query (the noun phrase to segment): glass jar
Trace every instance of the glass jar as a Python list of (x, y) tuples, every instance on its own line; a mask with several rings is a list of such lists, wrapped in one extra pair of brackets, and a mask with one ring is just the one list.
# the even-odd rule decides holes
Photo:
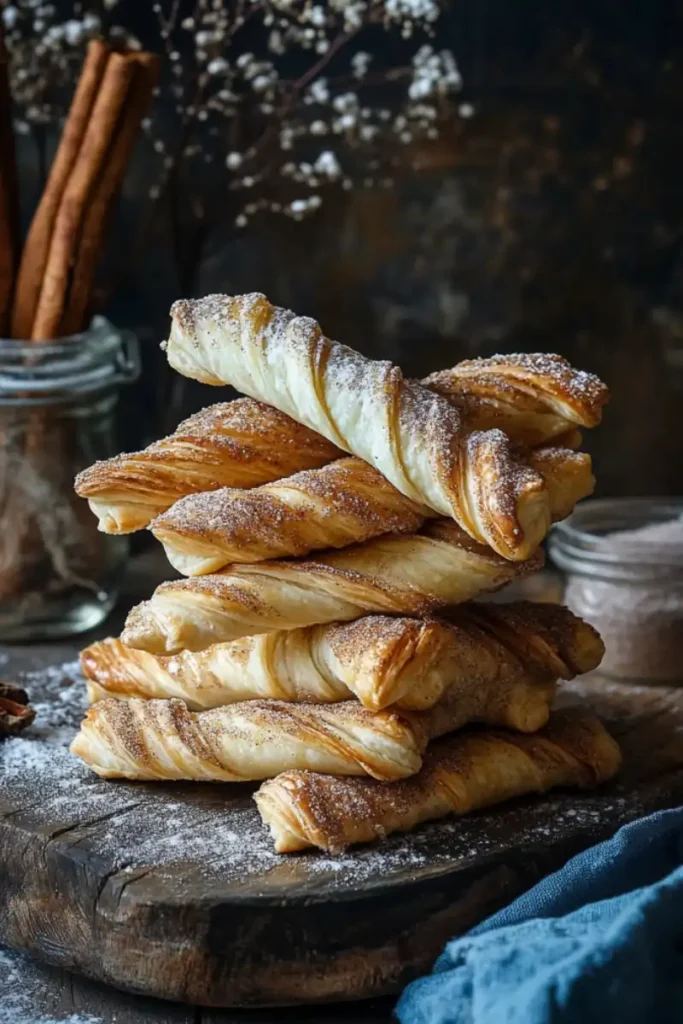
[(115, 455), (114, 414), (120, 385), (139, 376), (139, 352), (135, 337), (116, 329), (102, 317), (96, 317), (85, 333), (44, 343), (0, 339), (0, 511), (0, 640), (31, 640), (64, 637), (86, 631), (103, 621), (117, 599), (128, 548), (126, 538), (101, 534), (86, 502), (72, 491), (75, 474), (95, 461)]
[(549, 552), (553, 562), (565, 573), (564, 603), (577, 614), (592, 624), (602, 635), (607, 650), (599, 673), (627, 682), (679, 684), (683, 681), (683, 500), (635, 498), (583, 501), (568, 519), (554, 527), (549, 540)]

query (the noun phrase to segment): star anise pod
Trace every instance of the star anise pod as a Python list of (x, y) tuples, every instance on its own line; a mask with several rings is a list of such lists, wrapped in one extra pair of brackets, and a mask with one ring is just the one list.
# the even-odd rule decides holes
[(0, 738), (16, 735), (32, 723), (35, 717), (35, 710), (29, 706), (28, 694), (21, 688), (11, 683), (5, 682), (0, 682)]

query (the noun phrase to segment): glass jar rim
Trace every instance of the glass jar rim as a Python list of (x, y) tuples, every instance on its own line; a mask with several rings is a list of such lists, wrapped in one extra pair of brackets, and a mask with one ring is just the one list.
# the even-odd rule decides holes
[(550, 558), (564, 571), (605, 579), (632, 583), (661, 581), (683, 584), (683, 544), (632, 540), (628, 544), (618, 548), (607, 542), (607, 537), (617, 532), (674, 520), (683, 517), (683, 499), (660, 497), (644, 498), (624, 498), (594, 499), (582, 502), (566, 520), (553, 526), (549, 540)]
[(0, 406), (37, 406), (66, 401), (76, 396), (99, 392), (137, 379), (140, 372), (139, 345), (133, 332), (116, 328), (104, 317), (96, 315), (87, 330), (74, 335), (43, 342), (9, 339), (0, 339)]

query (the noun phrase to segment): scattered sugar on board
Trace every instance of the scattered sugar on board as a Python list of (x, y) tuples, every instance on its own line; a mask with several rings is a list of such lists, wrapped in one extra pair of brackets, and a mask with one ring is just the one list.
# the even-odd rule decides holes
[(23, 954), (0, 948), (0, 1024), (104, 1024), (101, 1018), (86, 1014), (71, 1014), (58, 1016), (37, 1014), (35, 1008), (44, 997), (45, 983), (39, 967)]
[(276, 854), (251, 798), (254, 787), (245, 785), (137, 784), (100, 780), (66, 749), (76, 732), (85, 708), (85, 689), (77, 662), (69, 662), (25, 675), (24, 680), (37, 711), (36, 723), (25, 733), (0, 745), (0, 779), (5, 797), (13, 804), (27, 808), (22, 814), (28, 828), (32, 823), (79, 828), (79, 839), (92, 850), (111, 859), (113, 869), (128, 873), (154, 865), (158, 877), (166, 877), (174, 892), (201, 876), (208, 890), (257, 883), (265, 890), (315, 883), (316, 890), (352, 891), (361, 882), (403, 880), (425, 865), (434, 873), (458, 860), (470, 861), (509, 847), (512, 828), (515, 844), (545, 845), (553, 835), (561, 836), (571, 817), (572, 828), (591, 828), (618, 813), (619, 803), (597, 809), (588, 797), (572, 796), (571, 816), (565, 798), (534, 800), (461, 819), (444, 819), (408, 835), (394, 835), (385, 841), (338, 855), (314, 852), (289, 857)]

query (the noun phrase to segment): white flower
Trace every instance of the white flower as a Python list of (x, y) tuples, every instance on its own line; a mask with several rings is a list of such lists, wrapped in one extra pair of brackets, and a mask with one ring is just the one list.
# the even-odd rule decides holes
[(316, 120), (311, 123), (310, 128), (310, 133), (313, 135), (324, 135), (328, 133), (328, 128), (326, 124), (321, 120)]
[(270, 34), (268, 42), (269, 49), (274, 53), (279, 55), (285, 53), (285, 44), (281, 32), (276, 29), (274, 29)]
[(308, 91), (311, 101), (320, 104), (326, 104), (329, 100), (329, 91), (326, 78), (319, 78), (312, 83)]
[(84, 29), (85, 22), (82, 22), (75, 19), (71, 19), (64, 23), (63, 28), (64, 37), (69, 45), (76, 45), (81, 42), (85, 34)]
[(89, 13), (84, 16), (82, 23), (83, 30), (87, 35), (91, 35), (97, 33), (101, 30), (101, 19), (95, 14)]
[(385, 9), (388, 18), (397, 21), (421, 21), (429, 23), (436, 21), (440, 13), (439, 4), (434, 0), (385, 0)]
[(341, 168), (335, 155), (332, 151), (327, 150), (320, 153), (314, 165), (314, 169), (317, 174), (323, 175), (331, 179), (335, 179), (339, 177), (341, 173)]
[(459, 89), (463, 83), (453, 56), (450, 51), (444, 50), (437, 54), (431, 46), (425, 45), (418, 50), (413, 59), (413, 79), (409, 87), (408, 94), (410, 99), (415, 100), (423, 99), (435, 93), (444, 94)]
[(103, 0), (104, 8), (107, 10), (113, 10), (118, 4), (120, 0)]
[(311, 23), (313, 25), (321, 27), (325, 25), (326, 21), (325, 12), (323, 6), (316, 5), (311, 8), (308, 15), (308, 19)]
[(332, 105), (335, 110), (341, 113), (347, 112), (357, 107), (358, 103), (357, 96), (351, 92), (347, 92), (336, 96), (333, 100)]
[(235, 226), (239, 228), (245, 227), (248, 222), (247, 217), (243, 214), (241, 214), (236, 217), (235, 222)]
[(344, 24), (347, 31), (361, 27), (363, 21), (363, 17), (365, 13), (365, 7), (362, 2), (350, 3), (344, 0), (343, 6)]
[(474, 107), (469, 103), (461, 103), (458, 109), (459, 115), (463, 118), (467, 119), (472, 117), (474, 114)]
[(2, 19), (6, 28), (10, 30), (14, 28), (18, 21), (19, 17), (19, 9), (15, 6), (11, 5), (4, 8), (2, 12)]
[(243, 69), (249, 65), (254, 59), (254, 55), (249, 52), (245, 52), (238, 57), (236, 61), (237, 68)]
[(270, 77), (261, 73), (255, 77), (252, 82), (252, 88), (257, 92), (263, 92), (270, 86), (271, 82)]
[(416, 100), (422, 98), (431, 94), (432, 90), (432, 83), (427, 77), (422, 77), (414, 80), (409, 87), (408, 94), (411, 100)]
[(228, 61), (223, 58), (214, 58), (207, 66), (207, 71), (210, 75), (215, 76), (226, 73), (230, 67)]
[(351, 65), (354, 76), (361, 79), (367, 72), (372, 59), (371, 55), (367, 52), (359, 51), (351, 58)]

